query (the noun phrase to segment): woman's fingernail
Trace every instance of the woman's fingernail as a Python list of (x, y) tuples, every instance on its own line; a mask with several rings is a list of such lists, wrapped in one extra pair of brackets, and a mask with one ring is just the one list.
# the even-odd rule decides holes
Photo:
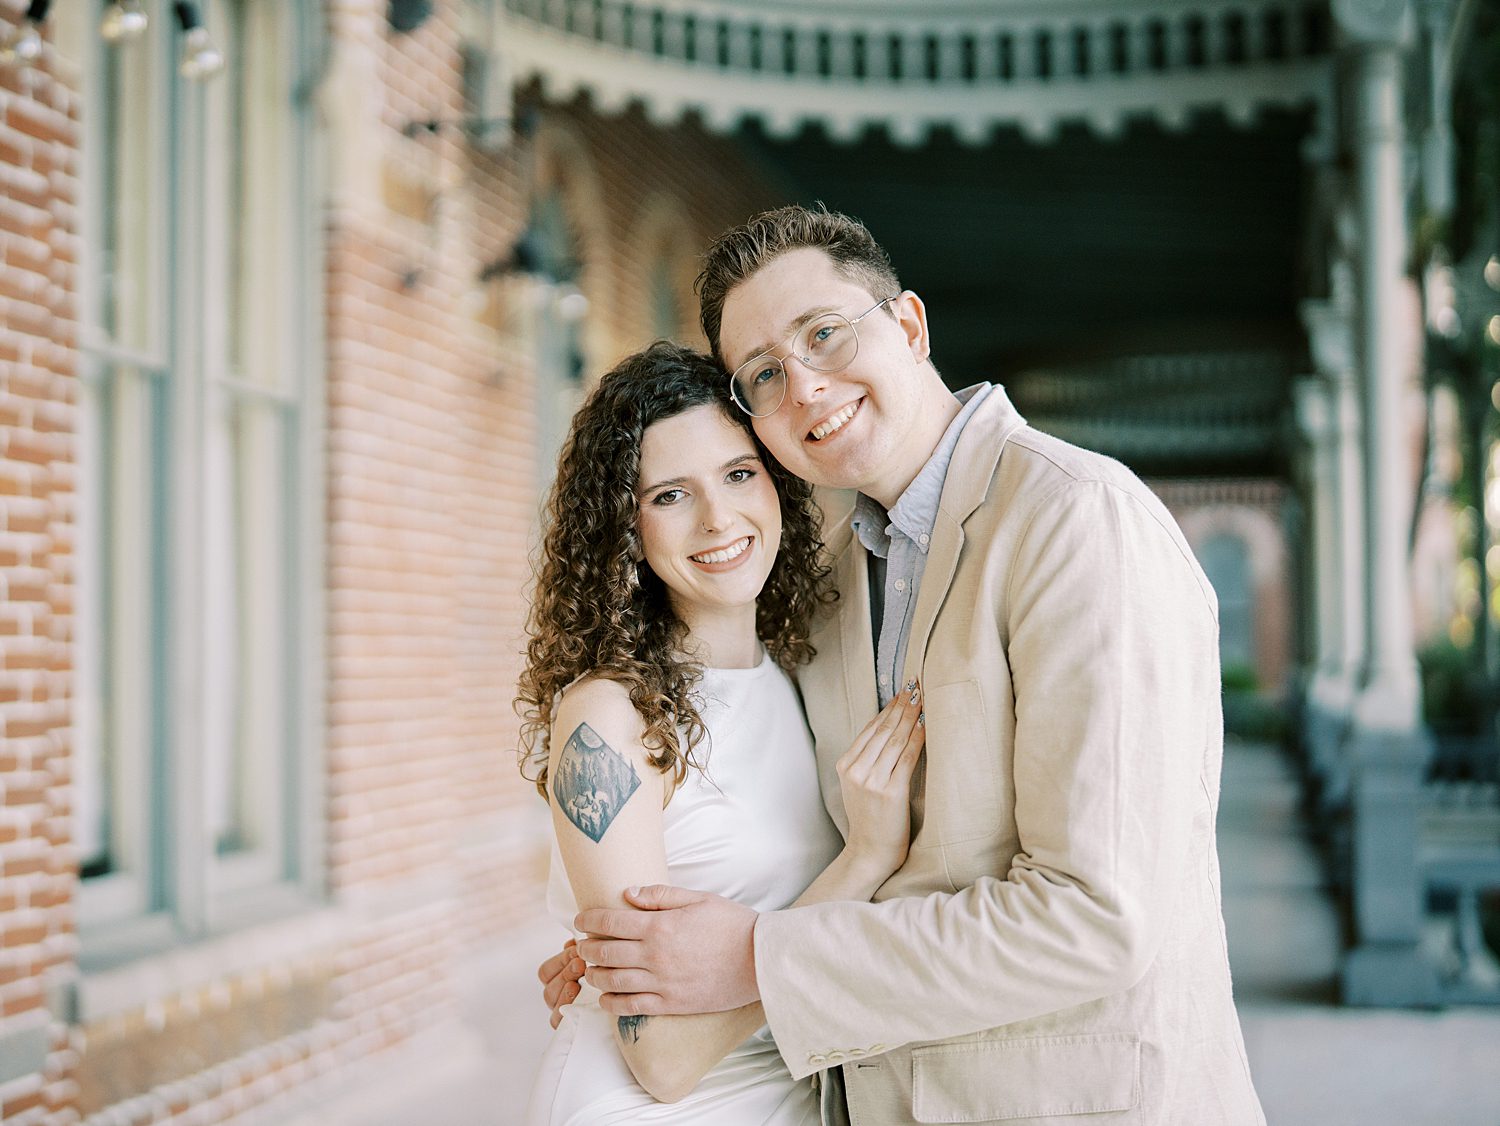
[(919, 716), (917, 718), (917, 725), (925, 727), (925, 711), (919, 712)]
[(916, 683), (915, 679), (909, 679), (905, 685), (907, 692), (914, 692), (916, 688)]

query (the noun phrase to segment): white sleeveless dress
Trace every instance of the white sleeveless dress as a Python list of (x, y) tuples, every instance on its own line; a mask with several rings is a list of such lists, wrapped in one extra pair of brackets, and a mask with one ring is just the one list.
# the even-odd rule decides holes
[[(798, 697), (788, 677), (766, 654), (753, 669), (707, 669), (699, 689), (708, 739), (696, 752), (707, 773), (692, 770), (664, 811), (665, 850), (671, 884), (716, 893), (765, 911), (782, 907), (793, 901), (838, 853), (843, 843), (820, 798), (812, 743)], [(688, 1096), (673, 1104), (658, 1103), (636, 1083), (617, 1047), (616, 1019), (597, 1006), (598, 992), (584, 984), (583, 995), (566, 1009), (541, 1061), (526, 1117), (527, 1126), (601, 1126), (618, 1123), (711, 1123), (717, 1126), (813, 1126), (819, 1119), (810, 1081), (793, 1081), (764, 1026), (711, 1070)], [(569, 931), (577, 909), (555, 842), (548, 889), (548, 912)]]

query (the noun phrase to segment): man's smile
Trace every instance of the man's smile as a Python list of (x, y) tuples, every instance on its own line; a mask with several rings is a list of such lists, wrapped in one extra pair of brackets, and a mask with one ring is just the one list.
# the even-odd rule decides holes
[(808, 433), (808, 438), (814, 442), (822, 441), (832, 434), (837, 432), (854, 417), (861, 407), (864, 400), (861, 398), (845, 406), (813, 427)]

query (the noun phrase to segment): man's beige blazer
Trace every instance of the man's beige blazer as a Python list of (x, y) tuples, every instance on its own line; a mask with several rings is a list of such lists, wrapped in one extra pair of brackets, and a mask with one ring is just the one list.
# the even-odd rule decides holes
[[(1263, 1124), (1231, 995), (1215, 839), (1222, 747), (1216, 599), (1178, 529), (1159, 501), (1123, 465), (1031, 430), (998, 387), (966, 423), (948, 473), (913, 616), (905, 673), (923, 682), (928, 744), (913, 787), (913, 840), (908, 859), (869, 903), (834, 903), (762, 914), (755, 931), (755, 958), (768, 1023), (794, 1077), (842, 1064), (853, 1126), (907, 1122), (1069, 1126)], [(819, 655), (800, 677), (829, 814), (847, 832), (834, 763), (877, 709), (866, 555), (844, 512), (829, 501), (828, 537), (842, 598), (813, 638)]]

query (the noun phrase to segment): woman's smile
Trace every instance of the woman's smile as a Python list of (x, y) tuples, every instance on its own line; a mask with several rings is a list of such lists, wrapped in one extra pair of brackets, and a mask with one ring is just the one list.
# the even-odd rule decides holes
[(740, 565), (748, 558), (748, 550), (754, 541), (754, 536), (747, 535), (735, 540), (726, 546), (689, 556), (690, 560), (703, 570), (714, 572), (729, 570)]

